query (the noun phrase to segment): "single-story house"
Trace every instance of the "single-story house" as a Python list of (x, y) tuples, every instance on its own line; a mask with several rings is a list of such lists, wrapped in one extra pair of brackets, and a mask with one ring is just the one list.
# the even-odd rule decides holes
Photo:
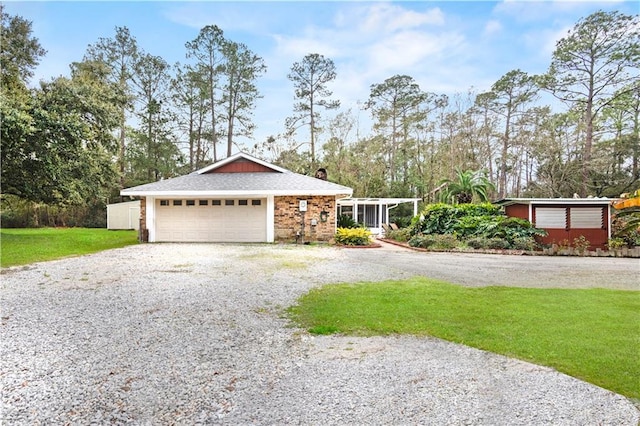
[(139, 230), (140, 216), (140, 201), (138, 200), (133, 201), (110, 204), (107, 205), (107, 229), (112, 230)]
[(389, 224), (390, 211), (395, 208), (404, 203), (413, 203), (413, 216), (417, 216), (418, 212), (418, 203), (422, 200), (419, 198), (345, 198), (338, 200), (338, 215), (345, 215), (350, 217), (355, 221), (365, 225), (375, 235), (384, 235), (383, 224)]
[(337, 200), (352, 196), (353, 189), (310, 176), (298, 174), (243, 153), (239, 153), (186, 175), (121, 190), (121, 196), (140, 197), (140, 233), (142, 241), (155, 242), (272, 242), (279, 240), (328, 241), (336, 234)]
[(616, 200), (608, 198), (506, 198), (496, 202), (496, 204), (504, 207), (507, 216), (520, 218), (529, 220), (535, 227), (546, 230), (548, 235), (539, 239), (542, 244), (561, 244), (566, 243), (573, 245), (574, 240), (582, 236), (590, 242), (590, 248), (605, 248), (611, 236), (611, 205)]

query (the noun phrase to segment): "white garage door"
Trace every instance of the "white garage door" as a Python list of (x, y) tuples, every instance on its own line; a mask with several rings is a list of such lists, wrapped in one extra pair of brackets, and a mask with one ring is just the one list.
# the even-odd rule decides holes
[(169, 200), (156, 200), (156, 241), (161, 242), (266, 242), (266, 199), (209, 199), (205, 200), (191, 199), (171, 199)]

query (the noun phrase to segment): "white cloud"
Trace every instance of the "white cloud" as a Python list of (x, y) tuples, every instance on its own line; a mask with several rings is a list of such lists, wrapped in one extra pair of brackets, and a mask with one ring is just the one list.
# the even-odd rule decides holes
[(575, 23), (578, 18), (585, 16), (598, 8), (606, 9), (612, 9), (627, 0), (557, 0), (553, 1), (537, 0), (504, 0), (496, 4), (493, 10), (495, 14), (512, 17), (518, 22), (531, 22), (540, 21), (547, 22), (562, 19), (568, 19)]
[(370, 33), (387, 33), (402, 29), (406, 30), (413, 29), (429, 25), (434, 26), (440, 26), (444, 24), (444, 15), (439, 8), (434, 8), (423, 12), (419, 12), (412, 10), (408, 10), (400, 6), (386, 3), (377, 3), (373, 5), (362, 9), (348, 20), (345, 20), (343, 15), (337, 22), (341, 23), (353, 24), (355, 21), (355, 26), (359, 32)]
[(334, 57), (338, 52), (334, 44), (329, 41), (313, 37), (301, 37), (303, 38), (281, 35), (274, 35), (274, 41), (276, 42), (277, 48), (276, 46), (278, 56), (298, 60), (310, 53), (318, 53), (327, 57)]
[(485, 24), (483, 33), (485, 36), (489, 36), (501, 32), (503, 28), (502, 24), (497, 20), (490, 20)]
[(434, 34), (414, 31), (404, 31), (380, 40), (369, 49), (370, 66), (380, 70), (407, 70), (407, 72), (415, 66), (427, 60), (436, 65), (443, 56), (448, 56), (460, 47), (463, 42), (463, 37), (455, 33)]
[(177, 3), (161, 3), (164, 8), (164, 16), (170, 21), (198, 30), (208, 25), (214, 24), (226, 31), (243, 31), (253, 33), (259, 33), (268, 27), (271, 20), (269, 14), (261, 13), (265, 4), (257, 3), (251, 7), (236, 7), (232, 4), (227, 4), (220, 2), (179, 2)]

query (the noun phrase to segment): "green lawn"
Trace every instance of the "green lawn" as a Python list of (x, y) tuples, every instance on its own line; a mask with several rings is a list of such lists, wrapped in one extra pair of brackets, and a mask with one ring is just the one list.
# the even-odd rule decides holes
[(34, 262), (52, 260), (64, 257), (87, 254), (109, 249), (127, 246), (137, 243), (137, 232), (128, 230), (117, 230), (78, 228), (35, 228), (31, 229), (0, 229), (0, 266), (4, 267), (28, 264)]
[(640, 400), (640, 292), (593, 289), (566, 290), (499, 287), (467, 288), (424, 278), (416, 278), (404, 281), (330, 285), (310, 292), (299, 300), (299, 304), (289, 309), (290, 317), (301, 326), (316, 334), (340, 333), (361, 336), (397, 334), (428, 335), (552, 367), (567, 374), (611, 390), (636, 400)]

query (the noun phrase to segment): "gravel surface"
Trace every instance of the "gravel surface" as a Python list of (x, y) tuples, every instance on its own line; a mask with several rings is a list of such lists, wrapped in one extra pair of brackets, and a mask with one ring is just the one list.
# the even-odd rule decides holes
[(338, 336), (314, 337), (289, 326), (281, 311), (309, 289), (325, 283), (410, 277), (421, 274), (464, 284), (549, 286), (558, 284), (546, 270), (554, 267), (569, 287), (605, 286), (638, 290), (638, 259), (561, 258), (419, 253), (391, 247), (364, 250), (270, 245), (149, 244), (1, 271), (0, 381), (2, 389), (2, 424), (265, 424), (327, 424), (576, 425), (639, 425), (640, 413), (626, 398), (547, 368), (432, 338), (398, 337), (359, 338)]

